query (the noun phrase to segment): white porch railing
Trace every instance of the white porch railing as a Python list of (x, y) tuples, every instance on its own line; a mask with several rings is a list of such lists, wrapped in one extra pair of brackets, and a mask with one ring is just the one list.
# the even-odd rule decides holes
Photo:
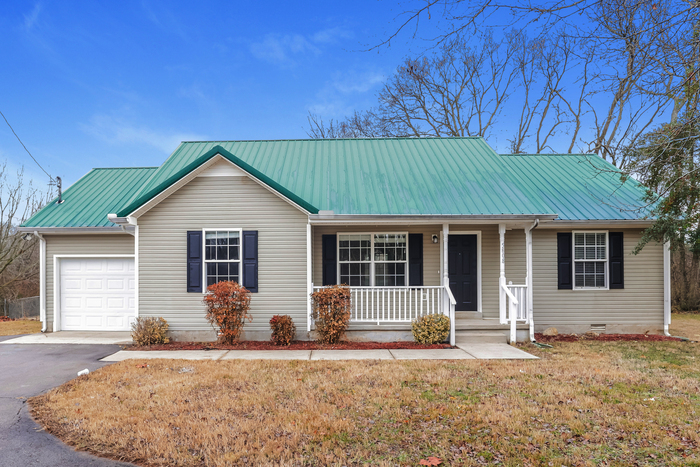
[(527, 322), (529, 317), (528, 318), (527, 293), (527, 285), (514, 285), (510, 281), (507, 286), (517, 301), (516, 313), (517, 321)]
[(506, 294), (507, 300), (507, 321), (510, 326), (510, 342), (514, 344), (517, 340), (517, 331), (516, 327), (518, 321), (526, 322), (528, 321), (527, 310), (527, 285), (513, 285), (511, 281), (509, 284), (501, 286)]
[[(408, 323), (421, 316), (431, 314), (445, 314), (449, 316), (449, 311), (445, 309), (443, 298), (444, 290), (443, 286), (426, 286), (416, 287), (350, 287), (351, 299), (351, 322), (362, 323)], [(314, 292), (324, 287), (313, 287)]]

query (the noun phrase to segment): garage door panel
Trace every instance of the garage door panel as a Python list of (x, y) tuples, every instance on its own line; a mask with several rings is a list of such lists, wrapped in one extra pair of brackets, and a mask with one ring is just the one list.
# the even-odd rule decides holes
[(61, 330), (109, 330), (120, 331), (129, 330), (131, 322), (135, 319), (135, 295), (134, 260), (130, 258), (66, 258), (61, 260), (60, 269), (60, 292)]

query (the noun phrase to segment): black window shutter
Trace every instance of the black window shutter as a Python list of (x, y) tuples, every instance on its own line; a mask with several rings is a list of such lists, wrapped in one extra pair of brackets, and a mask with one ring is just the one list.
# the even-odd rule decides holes
[(337, 284), (337, 235), (322, 235), (322, 285), (324, 286)]
[(572, 232), (559, 232), (557, 235), (557, 246), (558, 268), (558, 289), (563, 290), (570, 290), (573, 288), (572, 267)]
[(243, 241), (242, 245), (243, 249), (243, 283), (242, 285), (252, 293), (258, 293), (258, 231), (243, 231)]
[(624, 289), (624, 243), (623, 232), (610, 232), (609, 235), (609, 289)]
[(202, 251), (203, 247), (202, 242), (202, 231), (187, 231), (187, 292), (202, 292), (202, 275), (203, 271), (202, 264)]
[(409, 271), (409, 286), (423, 286), (423, 233), (412, 233), (408, 235), (408, 259), (409, 263), (408, 267)]

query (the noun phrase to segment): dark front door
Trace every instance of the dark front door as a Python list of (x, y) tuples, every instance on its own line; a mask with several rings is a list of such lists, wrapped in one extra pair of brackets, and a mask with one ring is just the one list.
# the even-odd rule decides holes
[(456, 301), (456, 311), (478, 311), (477, 256), (477, 235), (449, 235), (448, 240), (448, 256), (449, 284)]

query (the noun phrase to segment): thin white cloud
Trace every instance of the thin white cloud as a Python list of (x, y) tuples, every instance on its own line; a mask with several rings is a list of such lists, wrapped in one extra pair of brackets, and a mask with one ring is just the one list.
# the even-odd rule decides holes
[(385, 80), (385, 75), (382, 73), (374, 71), (367, 71), (369, 72), (336, 74), (333, 79), (332, 86), (343, 94), (358, 93), (363, 93), (375, 88)]
[(32, 9), (28, 14), (24, 15), (24, 26), (26, 31), (30, 31), (36, 24), (38, 20), (40, 14), (43, 9), (43, 5), (39, 2), (37, 2)]
[(145, 144), (167, 153), (171, 152), (183, 141), (189, 141), (206, 140), (207, 138), (203, 136), (190, 133), (171, 131), (160, 131), (145, 127), (134, 125), (120, 118), (106, 115), (94, 115), (88, 124), (81, 124), (80, 126), (83, 131), (111, 144)]
[(262, 41), (251, 44), (250, 49), (251, 53), (258, 59), (280, 66), (292, 66), (295, 62), (293, 57), (308, 53), (316, 55), (320, 53), (319, 49), (303, 36), (298, 34), (280, 36), (272, 34), (267, 34)]
[(386, 75), (380, 71), (372, 70), (359, 71), (355, 70), (345, 70), (347, 71), (334, 73), (332, 77), (318, 92), (315, 97), (315, 101), (307, 107), (310, 112), (326, 118), (332, 118), (341, 119), (349, 115), (356, 110), (368, 109), (377, 103), (372, 93), (378, 89), (386, 79)]
[(352, 38), (352, 33), (349, 31), (340, 27), (335, 27), (333, 28), (325, 29), (317, 32), (311, 36), (312, 41), (316, 43), (323, 44), (329, 44), (338, 42), (339, 40)]

